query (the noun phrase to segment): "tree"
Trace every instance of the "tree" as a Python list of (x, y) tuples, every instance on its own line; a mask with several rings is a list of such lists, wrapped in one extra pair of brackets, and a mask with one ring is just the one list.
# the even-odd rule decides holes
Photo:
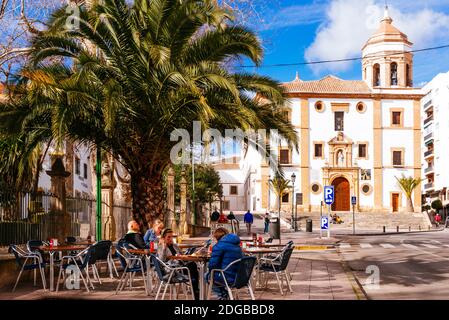
[(439, 213), (440, 210), (443, 209), (443, 205), (441, 200), (439, 199), (437, 199), (433, 201), (431, 205), (432, 209), (433, 209), (437, 212), (435, 213)]
[[(232, 22), (230, 13), (213, 4), (213, 0), (187, 0), (183, 1), (161, 0), (136, 0), (131, 7), (125, 0), (105, 0), (88, 8), (81, 6), (79, 12), (79, 29), (66, 29), (67, 18), (73, 19), (65, 8), (56, 11), (48, 22), (49, 28), (32, 38), (31, 63), (21, 70), (18, 78), (10, 88), (10, 100), (0, 109), (0, 122), (18, 125), (24, 134), (31, 134), (42, 127), (50, 131), (53, 139), (60, 141), (67, 139), (89, 143), (109, 152), (127, 169), (130, 175), (134, 218), (143, 226), (163, 213), (163, 170), (171, 163), (170, 152), (175, 143), (169, 139), (173, 131), (183, 127), (192, 137), (192, 121), (200, 121), (202, 129), (215, 128), (222, 132), (227, 128), (256, 129), (277, 129), (280, 136), (297, 149), (297, 136), (292, 125), (283, 117), (279, 109), (287, 103), (282, 87), (272, 79), (254, 74), (236, 73), (227, 70), (223, 62), (244, 57), (260, 65), (263, 52), (257, 36), (246, 28)], [(263, 102), (254, 100), (248, 92), (264, 98)]]
[(290, 180), (284, 178), (283, 173), (279, 171), (278, 170), (276, 174), (274, 177), (270, 182), (270, 186), (274, 191), (278, 198), (278, 204), (279, 216), (280, 218), (281, 203), (283, 195), (287, 194), (289, 189), (291, 188), (290, 185)]
[(407, 200), (406, 208), (406, 212), (414, 212), (413, 202), (412, 199), (412, 195), (415, 188), (419, 186), (422, 181), (422, 179), (418, 179), (411, 177), (405, 177), (403, 174), (401, 178), (394, 177), (397, 179), (398, 183), (404, 192), (406, 196)]

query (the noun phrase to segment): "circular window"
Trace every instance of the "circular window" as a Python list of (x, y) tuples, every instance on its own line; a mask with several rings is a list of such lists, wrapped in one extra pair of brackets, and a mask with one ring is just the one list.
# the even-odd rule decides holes
[(362, 186), (361, 189), (363, 193), (363, 194), (368, 195), (372, 192), (372, 187), (368, 184), (366, 184)]
[(364, 113), (366, 110), (366, 106), (363, 102), (359, 102), (356, 106), (357, 111), (360, 113)]
[(315, 110), (318, 112), (323, 112), (324, 110), (324, 103), (321, 101), (319, 101), (315, 103)]
[(313, 183), (311, 187), (311, 189), (312, 193), (317, 194), (319, 194), (321, 191), (321, 185), (317, 183)]

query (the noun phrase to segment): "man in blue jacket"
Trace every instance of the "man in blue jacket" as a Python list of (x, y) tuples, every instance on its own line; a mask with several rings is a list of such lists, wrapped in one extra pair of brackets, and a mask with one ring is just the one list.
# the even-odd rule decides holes
[(253, 223), (253, 216), (249, 210), (248, 210), (244, 216), (244, 222), (246, 225), (248, 234), (251, 234), (251, 227)]
[[(223, 228), (217, 228), (213, 235), (217, 242), (213, 247), (208, 267), (209, 271), (206, 276), (206, 280), (209, 281), (210, 275), (210, 271), (214, 269), (224, 269), (231, 263), (243, 257), (243, 253), (240, 244), (240, 238), (234, 233), (229, 234), (227, 229)], [(212, 289), (218, 296), (220, 300), (225, 300), (229, 299), (228, 293), (221, 273), (215, 271), (213, 280), (214, 284)], [(228, 285), (232, 285), (234, 283), (239, 264), (237, 263), (224, 272)]]

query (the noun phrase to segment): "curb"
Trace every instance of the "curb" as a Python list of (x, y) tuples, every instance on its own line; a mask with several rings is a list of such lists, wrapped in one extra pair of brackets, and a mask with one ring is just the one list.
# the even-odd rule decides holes
[(343, 258), (339, 249), (337, 249), (337, 253), (340, 258), (340, 263), (346, 275), (357, 298), (357, 300), (370, 300), (366, 292), (361, 284), (350, 268), (347, 263)]
[(384, 232), (378, 233), (358, 233), (354, 234), (350, 233), (346, 234), (336, 234), (339, 236), (373, 236), (390, 235), (409, 234), (432, 233), (430, 232), (441, 232), (445, 230), (445, 228), (441, 228), (439, 229), (426, 230), (418, 231), (412, 231), (392, 232), (388, 232), (382, 233)]
[(303, 251), (313, 251), (330, 250), (334, 250), (336, 247), (333, 245), (296, 245), (294, 248), (294, 250)]

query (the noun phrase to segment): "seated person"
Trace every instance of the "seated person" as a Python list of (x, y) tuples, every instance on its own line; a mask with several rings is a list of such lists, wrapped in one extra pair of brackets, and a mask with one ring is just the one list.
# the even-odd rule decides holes
[(151, 242), (153, 242), (158, 243), (159, 239), (159, 235), (160, 236), (163, 229), (164, 229), (164, 225), (162, 221), (160, 220), (156, 220), (153, 225), (152, 228), (148, 229), (144, 236), (144, 240), (147, 246), (149, 246)]
[(198, 300), (199, 298), (199, 286), (198, 288), (199, 278), (197, 266), (195, 262), (190, 262), (184, 263), (178, 260), (169, 260), (169, 256), (175, 256), (182, 253), (180, 249), (173, 241), (173, 233), (172, 229), (167, 228), (162, 231), (157, 253), (160, 260), (172, 267), (177, 267), (184, 266), (188, 268), (191, 276), (192, 284), (194, 291), (195, 299)]
[(218, 212), (216, 208), (215, 209), (213, 213), (212, 211), (212, 214), (210, 216), (210, 222), (216, 222), (218, 221), (220, 217), (220, 213)]
[(232, 211), (231, 210), (227, 217), (228, 220), (236, 220), (236, 218)]
[(336, 223), (339, 224), (343, 223), (343, 221), (340, 216), (337, 215), (336, 219)]
[[(240, 244), (240, 239), (236, 234), (228, 233), (228, 230), (224, 228), (217, 228), (213, 235), (217, 242), (213, 247), (210, 260), (208, 266), (208, 272), (206, 275), (206, 281), (210, 281), (210, 271), (213, 269), (225, 269), (230, 263), (243, 257), (243, 253)], [(212, 290), (217, 294), (220, 300), (225, 300), (229, 299), (228, 293), (222, 277), (221, 273), (214, 273), (214, 277), (212, 286)], [(235, 280), (239, 265), (235, 264), (225, 272), (226, 280), (230, 286)]]
[(143, 249), (147, 248), (147, 247), (141, 233), (140, 232), (140, 227), (138, 223), (133, 220), (128, 223), (128, 231), (127, 233), (122, 239), (133, 246), (138, 249)]

